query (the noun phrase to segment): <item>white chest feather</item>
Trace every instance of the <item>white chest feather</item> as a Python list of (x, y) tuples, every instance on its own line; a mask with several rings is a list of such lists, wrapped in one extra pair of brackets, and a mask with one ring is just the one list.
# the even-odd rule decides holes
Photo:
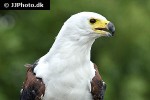
[[(44, 82), (46, 87), (45, 94), (43, 98), (43, 100), (92, 100), (91, 91), (91, 81), (95, 74), (95, 70), (92, 62), (88, 62), (79, 64), (73, 64), (72, 62), (70, 63), (68, 62), (66, 66), (64, 61), (61, 63), (57, 63), (59, 64), (51, 65), (54, 63), (48, 64), (50, 63), (45, 64), (39, 63), (39, 67), (38, 65), (35, 69), (36, 75), (38, 77), (42, 77), (42, 78)], [(52, 66), (54, 67), (49, 67), (46, 65)], [(69, 63), (71, 65), (68, 67)], [(45, 65), (42, 67), (40, 66)]]

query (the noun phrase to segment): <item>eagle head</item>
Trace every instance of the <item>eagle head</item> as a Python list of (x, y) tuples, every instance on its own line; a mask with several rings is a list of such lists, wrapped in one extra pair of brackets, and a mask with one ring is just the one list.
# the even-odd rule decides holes
[(66, 34), (70, 36), (79, 37), (83, 36), (90, 37), (99, 38), (97, 37), (105, 36), (109, 37), (114, 35), (115, 31), (115, 27), (113, 23), (109, 21), (103, 16), (97, 13), (91, 12), (81, 12), (71, 16), (64, 24), (62, 30), (65, 30), (64, 34)]

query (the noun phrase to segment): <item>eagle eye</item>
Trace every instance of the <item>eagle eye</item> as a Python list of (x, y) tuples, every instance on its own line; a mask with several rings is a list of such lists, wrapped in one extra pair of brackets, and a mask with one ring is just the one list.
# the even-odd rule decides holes
[(90, 19), (90, 23), (93, 24), (96, 22), (96, 19)]

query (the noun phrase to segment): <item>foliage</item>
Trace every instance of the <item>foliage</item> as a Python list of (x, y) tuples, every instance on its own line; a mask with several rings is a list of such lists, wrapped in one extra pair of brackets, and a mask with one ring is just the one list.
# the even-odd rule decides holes
[(22, 83), (25, 78), (25, 71), (26, 69), (23, 65), (27, 63), (33, 63), (37, 59), (45, 54), (49, 49), (53, 43), (57, 34), (63, 23), (71, 15), (83, 11), (91, 11), (95, 12), (100, 13), (105, 16), (115, 24), (116, 28), (116, 35), (112, 38), (101, 38), (96, 41), (93, 46), (92, 51), (92, 61), (96, 63), (99, 67), (99, 69), (104, 81), (107, 83), (107, 90), (105, 96), (105, 100), (149, 100), (150, 96), (150, 84), (149, 86), (150, 78), (150, 41), (149, 37), (150, 37), (150, 21), (150, 0), (111, 0), (78, 0), (74, 1), (66, 0), (52, 0), (51, 3), (51, 11), (1, 11), (0, 14), (0, 78), (0, 100), (17, 100), (19, 97), (19, 92), (21, 88)]

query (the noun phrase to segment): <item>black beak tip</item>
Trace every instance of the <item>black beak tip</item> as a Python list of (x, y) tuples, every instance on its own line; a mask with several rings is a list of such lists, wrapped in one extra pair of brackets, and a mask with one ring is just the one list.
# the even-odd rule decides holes
[(112, 35), (113, 37), (115, 32), (115, 27), (113, 23), (109, 22), (108, 25), (108, 29)]

